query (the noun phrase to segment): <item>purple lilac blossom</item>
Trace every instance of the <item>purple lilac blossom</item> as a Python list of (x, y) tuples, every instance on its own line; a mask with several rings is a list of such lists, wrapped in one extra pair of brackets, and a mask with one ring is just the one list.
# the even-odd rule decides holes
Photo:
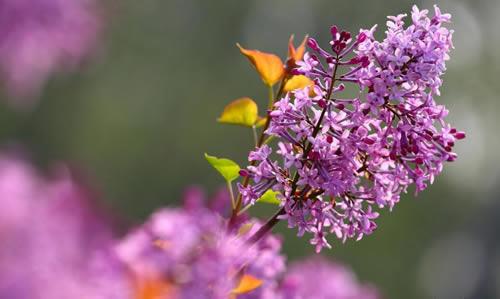
[(2, 245), (0, 249), (0, 298), (37, 299), (55, 299), (78, 298), (100, 299), (109, 298), (123, 299), (132, 298), (133, 291), (131, 281), (125, 267), (114, 253), (111, 233), (106, 224), (90, 205), (85, 190), (74, 183), (64, 172), (55, 179), (49, 180), (42, 178), (33, 168), (23, 161), (1, 154), (0, 162), (0, 238)]
[(373, 286), (360, 283), (351, 270), (341, 264), (332, 262), (323, 258), (316, 257), (293, 263), (289, 268), (273, 297), (269, 297), (265, 299), (305, 299), (309, 298), (322, 299), (374, 299), (381, 298), (378, 292)]
[[(434, 17), (427, 17), (428, 12), (414, 6), (411, 15), (411, 24), (405, 28), (404, 15), (388, 18), (386, 36), (383, 41), (376, 41), (373, 36), (376, 26), (369, 30), (361, 30), (356, 37), (333, 26), (331, 32), (330, 52), (322, 48), (311, 37), (307, 44), (310, 50), (292, 73), (305, 75), (314, 81), (314, 86), (288, 93), (276, 102), (270, 114), (270, 124), (266, 134), (279, 137), (277, 148), (266, 144), (250, 152), (249, 159), (252, 163), (245, 172), (255, 183), (239, 187), (245, 203), (254, 203), (268, 188), (280, 192), (284, 213), (279, 219), (286, 219), (290, 227), (297, 227), (299, 236), (307, 232), (313, 234), (311, 241), (318, 251), (325, 247), (331, 248), (326, 236), (333, 233), (344, 242), (349, 238), (359, 239), (370, 234), (378, 227), (374, 221), (379, 215), (375, 208), (393, 208), (410, 186), (414, 186), (416, 194), (425, 189), (443, 169), (444, 162), (452, 162), (458, 157), (453, 151), (454, 143), (466, 135), (444, 121), (448, 111), (444, 106), (436, 103), (434, 97), (438, 95), (452, 43), (452, 31), (443, 26), (451, 20), (450, 14), (442, 14), (436, 5)], [(347, 83), (358, 89), (356, 97), (347, 97), (345, 90)], [(273, 152), (281, 158), (274, 161)]]
[[(276, 277), (284, 272), (285, 263), (284, 257), (280, 255), (281, 240), (271, 235), (265, 237), (252, 247), (247, 244), (247, 240), (260, 225), (257, 221), (251, 219), (234, 232), (228, 232), (226, 221), (215, 211), (206, 207), (202, 193), (196, 189), (191, 189), (186, 192), (184, 208), (164, 208), (154, 213), (145, 224), (131, 232), (116, 248), (118, 254), (130, 267), (139, 281), (160, 281), (168, 287), (165, 293), (156, 294), (171, 299), (195, 298), (218, 299), (227, 299), (238, 284), (241, 275), (248, 274), (262, 281), (263, 285), (249, 293), (259, 294), (275, 285)], [(226, 192), (217, 194), (216, 203), (223, 197), (226, 203), (231, 202)], [(244, 294), (237, 298), (246, 298)], [(218, 209), (221, 205), (213, 205)]]
[(27, 100), (33, 99), (35, 94), (53, 72), (63, 71), (72, 69), (86, 58), (94, 46), (101, 24), (97, 13), (96, 0), (2, 0), (0, 4), (0, 73), (8, 94), (13, 97), (13, 104), (21, 105), (28, 104)]

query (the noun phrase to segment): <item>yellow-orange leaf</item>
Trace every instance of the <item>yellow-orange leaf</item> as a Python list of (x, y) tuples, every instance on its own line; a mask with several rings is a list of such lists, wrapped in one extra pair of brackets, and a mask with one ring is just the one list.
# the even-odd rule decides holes
[(304, 38), (301, 44), (296, 48), (294, 46), (293, 41), (294, 37), (292, 34), (289, 40), (288, 51), (288, 59), (290, 59), (294, 62), (302, 60), (305, 50), (305, 46), (308, 38), (307, 34)]
[(262, 52), (257, 50), (252, 50), (246, 49), (237, 44), (242, 54), (246, 56), (256, 69), (262, 79), (266, 85), (271, 86), (275, 84), (280, 81), (283, 76), (285, 71), (283, 63), (279, 57), (273, 54), (269, 53)]
[(175, 295), (175, 291), (173, 287), (169, 283), (162, 281), (158, 279), (143, 279), (137, 282), (137, 286), (136, 293), (134, 298), (141, 299), (152, 299), (169, 298), (171, 295)]
[(284, 92), (289, 92), (297, 89), (301, 89), (307, 86), (313, 86), (314, 82), (310, 79), (307, 77), (303, 75), (296, 75), (289, 79), (286, 83), (284, 87)]
[(258, 128), (264, 126), (267, 120), (267, 118), (265, 117), (261, 117), (259, 116), (257, 121), (255, 125)]
[(263, 282), (255, 277), (250, 275), (245, 274), (241, 279), (237, 287), (232, 290), (233, 295), (234, 294), (244, 294), (256, 289), (261, 286)]
[(247, 97), (243, 97), (233, 101), (225, 107), (221, 115), (218, 119), (218, 122), (222, 123), (240, 125), (250, 127), (254, 126), (258, 119), (258, 107), (256, 103), (251, 99)]

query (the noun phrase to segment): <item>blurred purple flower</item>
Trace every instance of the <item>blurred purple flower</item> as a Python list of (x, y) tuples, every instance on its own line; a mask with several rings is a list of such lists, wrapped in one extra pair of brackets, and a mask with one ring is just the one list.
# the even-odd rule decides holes
[(53, 180), (47, 180), (38, 175), (27, 163), (7, 156), (0, 156), (0, 236), (2, 243), (0, 247), (0, 298), (32, 299), (36, 298), (45, 299), (92, 298), (127, 299), (132, 295), (131, 281), (124, 267), (112, 250), (113, 240), (107, 225), (89, 204), (86, 192), (64, 174)]
[[(252, 247), (247, 244), (247, 240), (260, 225), (255, 221), (249, 221), (241, 225), (236, 232), (227, 232), (227, 222), (215, 211), (207, 208), (201, 192), (197, 189), (191, 189), (186, 193), (184, 209), (164, 208), (153, 214), (145, 224), (129, 234), (117, 247), (118, 254), (134, 272), (139, 284), (144, 286), (143, 294), (150, 291), (149, 296), (155, 296), (179, 299), (186, 298), (227, 299), (237, 287), (243, 275), (249, 275), (263, 282), (261, 286), (248, 294), (259, 292), (274, 285), (277, 277), (284, 271), (285, 264), (284, 257), (280, 255), (281, 241), (272, 235), (265, 237)], [(230, 202), (228, 195), (219, 192), (217, 201), (224, 197), (226, 203)], [(237, 298), (246, 298), (244, 294)], [(149, 287), (154, 283), (156, 287)]]
[[(200, 189), (189, 189), (186, 194), (183, 208), (166, 208), (154, 213), (146, 223), (132, 232), (119, 243), (114, 242), (109, 226), (95, 211), (89, 203), (85, 190), (76, 185), (63, 171), (53, 180), (45, 179), (26, 163), (8, 156), (0, 156), (0, 239), (3, 244), (0, 248), (0, 299), (55, 299), (78, 298), (101, 299), (193, 299), (226, 299), (231, 298), (246, 299), (355, 298), (366, 299), (378, 298), (373, 289), (359, 285), (347, 269), (320, 259), (295, 265), (285, 274), (285, 259), (280, 253), (282, 240), (272, 235), (267, 235), (251, 246), (247, 240), (262, 226), (256, 219), (237, 224), (234, 231), (228, 231), (227, 222), (213, 208), (209, 209)], [(213, 200), (218, 210), (230, 201), (227, 193), (220, 191)], [(244, 276), (251, 276), (260, 284), (249, 288), (240, 287)]]
[(11, 103), (21, 106), (27, 104), (27, 100), (33, 99), (34, 95), (41, 87), (53, 72), (71, 70), (87, 56), (95, 44), (97, 35), (101, 26), (95, 0), (1, 0), (0, 5), (0, 71), (7, 93), (14, 98)]
[(296, 262), (290, 266), (288, 271), (282, 281), (274, 297), (263, 298), (266, 299), (306, 299), (310, 298), (321, 299), (374, 299), (381, 298), (378, 292), (373, 286), (362, 284), (357, 280), (354, 273), (349, 269), (341, 264), (332, 262), (326, 259), (318, 257), (314, 257), (304, 261)]

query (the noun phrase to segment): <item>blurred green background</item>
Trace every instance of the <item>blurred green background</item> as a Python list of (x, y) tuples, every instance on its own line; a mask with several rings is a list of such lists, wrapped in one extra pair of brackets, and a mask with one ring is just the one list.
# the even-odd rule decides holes
[[(42, 166), (54, 161), (69, 161), (90, 177), (114, 212), (138, 223), (159, 206), (178, 204), (184, 187), (195, 184), (206, 187), (208, 193), (215, 191), (222, 182), (202, 158), (204, 152), (232, 158), (244, 165), (246, 153), (252, 144), (251, 132), (241, 128), (218, 125), (215, 120), (225, 104), (238, 97), (250, 96), (266, 107), (266, 91), (256, 74), (235, 46), (236, 41), (247, 47), (286, 55), (288, 36), (294, 32), (297, 41), (307, 33), (326, 43), (331, 23), (354, 32), (379, 23), (379, 34), (385, 30), (385, 16), (410, 11), (413, 1), (256, 0), (252, 1), (160, 0), (123, 0), (106, 3), (106, 31), (95, 57), (78, 73), (53, 78), (43, 91), (39, 104), (31, 111), (15, 111), (2, 103), (0, 110), (0, 137), (2, 141), (21, 143)], [(442, 176), (415, 200), (410, 193), (391, 213), (383, 211), (377, 232), (359, 242), (335, 243), (333, 249), (323, 253), (351, 265), (362, 280), (375, 283), (388, 298), (500, 298), (500, 206), (497, 193), (499, 180), (499, 114), (500, 34), (500, 0), (455, 1), (437, 1), (442, 9), (452, 13), (455, 47), (439, 100), (450, 109), (449, 121), (467, 133), (467, 139), (457, 144), (458, 162), (446, 165)], [(277, 228), (285, 237), (285, 250), (291, 260), (314, 253), (306, 238), (299, 239), (283, 225)], [(420, 7), (432, 10), (433, 1), (416, 1)], [(259, 216), (266, 217), (273, 211), (266, 209), (256, 209)]]

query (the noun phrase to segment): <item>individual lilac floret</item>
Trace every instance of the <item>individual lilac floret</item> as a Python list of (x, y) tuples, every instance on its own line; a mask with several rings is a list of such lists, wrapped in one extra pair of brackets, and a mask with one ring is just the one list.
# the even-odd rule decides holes
[(303, 299), (307, 298), (328, 299), (374, 299), (381, 298), (378, 292), (373, 286), (360, 283), (356, 278), (354, 273), (349, 269), (341, 264), (332, 262), (322, 258), (314, 258), (292, 264), (280, 284), (279, 288), (274, 297), (268, 297), (271, 299)]
[[(128, 235), (117, 247), (118, 254), (134, 272), (139, 285), (148, 286), (152, 283), (165, 286), (156, 290), (155, 296), (179, 299), (187, 298), (226, 299), (233, 295), (244, 275), (250, 275), (263, 283), (261, 285), (250, 293), (257, 294), (275, 285), (276, 277), (284, 272), (285, 260), (280, 254), (281, 241), (273, 236), (267, 236), (251, 247), (246, 241), (261, 225), (255, 221), (248, 221), (233, 232), (228, 232), (226, 223), (215, 210), (204, 208), (202, 195), (197, 189), (187, 191), (184, 208), (164, 208), (153, 214), (146, 223)], [(225, 194), (225, 203), (230, 202), (229, 196)], [(243, 293), (237, 298), (245, 298)], [(219, 192), (218, 198), (223, 198)]]
[[(426, 9), (421, 11), (415, 6), (412, 11), (411, 25), (404, 27), (405, 14), (389, 18), (385, 39), (380, 42), (373, 38), (375, 27), (370, 30), (362, 30), (355, 38), (349, 33), (332, 26), (330, 49), (325, 51), (313, 38), (308, 40), (309, 50), (293, 73), (305, 75), (314, 81), (314, 86), (288, 93), (276, 102), (270, 114), (270, 123), (266, 133), (278, 137), (277, 148), (265, 144), (249, 154), (250, 165), (244, 172), (254, 183), (239, 187), (244, 203), (253, 203), (269, 189), (280, 192), (283, 210), (280, 219), (286, 219), (290, 227), (297, 227), (300, 235), (307, 232), (313, 234), (311, 241), (317, 251), (330, 246), (326, 235), (333, 233), (344, 242), (349, 238), (359, 239), (373, 232), (377, 226), (374, 221), (379, 215), (374, 208), (393, 207), (410, 186), (414, 186), (416, 194), (425, 189), (443, 169), (444, 162), (454, 161), (458, 156), (452, 151), (456, 140), (465, 138), (465, 134), (445, 122), (448, 112), (445, 107), (436, 103), (433, 97), (438, 95), (452, 43), (452, 31), (442, 26), (452, 18), (435, 7), (435, 16), (430, 18)], [(350, 98), (344, 90), (347, 84), (359, 92)], [(278, 155), (279, 159), (273, 160), (273, 153)]]
[(133, 285), (124, 266), (112, 251), (113, 240), (109, 227), (91, 206), (84, 190), (76, 185), (67, 175), (63, 174), (52, 180), (47, 180), (38, 175), (26, 162), (0, 154), (0, 239), (3, 243), (0, 247), (0, 298), (33, 299), (33, 298), (48, 299), (86, 298), (93, 299), (134, 299)]
[(71, 70), (85, 58), (94, 46), (100, 26), (100, 21), (97, 15), (97, 1), (93, 0), (1, 0), (0, 6), (0, 73), (9, 95), (14, 97), (13, 104), (21, 105), (26, 104), (23, 100), (31, 99), (48, 78), (51, 73), (66, 70)]

